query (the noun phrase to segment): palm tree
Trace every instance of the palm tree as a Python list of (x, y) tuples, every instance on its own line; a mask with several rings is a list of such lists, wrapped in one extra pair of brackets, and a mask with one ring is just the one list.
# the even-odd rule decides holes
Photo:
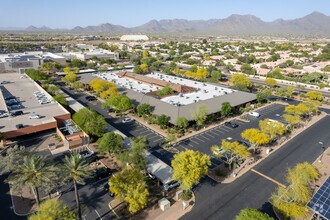
[(35, 155), (31, 155), (23, 157), (23, 163), (16, 168), (15, 169), (12, 174), (7, 180), (14, 183), (14, 188), (21, 187), (27, 184), (30, 186), (35, 197), (37, 207), (39, 207), (40, 202), (38, 189), (41, 185), (46, 184), (50, 182), (50, 176), (55, 170), (51, 163), (45, 161), (47, 157), (43, 156)]
[(92, 170), (88, 165), (88, 164), (84, 158), (77, 154), (73, 154), (70, 158), (66, 156), (63, 160), (64, 164), (63, 173), (64, 171), (66, 176), (67, 175), (66, 179), (70, 179), (73, 181), (75, 192), (76, 202), (78, 213), (78, 219), (81, 219), (81, 213), (79, 197), (77, 186), (77, 184), (85, 185), (84, 178), (89, 178), (92, 172)]

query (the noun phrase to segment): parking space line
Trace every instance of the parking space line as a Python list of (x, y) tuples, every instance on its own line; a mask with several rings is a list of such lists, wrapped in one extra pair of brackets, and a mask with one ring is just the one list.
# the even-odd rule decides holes
[[(228, 132), (234, 129), (230, 129), (228, 127), (224, 127), (222, 126), (218, 128), (221, 129), (223, 131)], [(228, 128), (229, 130), (227, 130)]]
[(199, 138), (200, 136), (197, 137), (197, 135), (193, 138), (195, 138), (205, 143), (205, 140)]
[(236, 123), (240, 125), (242, 125), (246, 124), (246, 122), (242, 122), (242, 121), (235, 120), (235, 124)]
[(217, 129), (213, 129), (215, 130), (217, 135), (218, 135), (218, 133), (224, 134), (225, 132), (224, 131), (219, 129), (218, 127)]
[(204, 135), (206, 135), (212, 138), (212, 139), (215, 138), (215, 137), (210, 134), (207, 134), (210, 132), (205, 132)]
[(209, 130), (209, 132), (215, 134), (213, 135), (217, 135), (219, 134), (214, 131), (216, 129), (211, 129), (213, 130)]
[(149, 131), (148, 130), (144, 130), (140, 132), (138, 133), (149, 133)]
[(96, 209), (94, 210), (98, 216), (100, 220), (102, 220), (101, 216), (100, 215)]
[[(195, 143), (195, 144), (199, 145), (201, 144), (191, 139), (190, 140), (190, 141)], [(196, 137), (195, 136), (195, 138), (196, 138)], [(197, 139), (198, 139), (198, 138), (197, 137)], [(203, 140), (203, 142), (204, 142), (204, 141)]]
[[(198, 135), (198, 139), (203, 141), (204, 143), (205, 141), (204, 142), (203, 139), (207, 140), (207, 141), (210, 140), (202, 135)], [(200, 138), (204, 138), (202, 139)], [(197, 138), (197, 137), (196, 136), (196, 138)]]

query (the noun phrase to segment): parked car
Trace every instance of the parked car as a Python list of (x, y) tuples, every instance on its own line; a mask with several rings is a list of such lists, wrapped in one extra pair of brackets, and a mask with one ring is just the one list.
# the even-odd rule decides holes
[(239, 126), (238, 124), (232, 121), (228, 121), (230, 122), (225, 122), (225, 125), (229, 127), (236, 128)]
[(86, 159), (87, 158), (93, 155), (95, 153), (93, 151), (89, 151), (85, 150), (86, 151), (79, 152), (80, 157), (82, 157)]
[(238, 143), (245, 146), (245, 147), (249, 148), (250, 146), (250, 144), (246, 142), (241, 140), (237, 140)]
[(9, 111), (19, 109), (23, 107), (19, 104), (17, 104), (15, 105), (8, 106), (8, 110), (11, 110)]
[(0, 84), (7, 84), (11, 82), (8, 81), (1, 81)]
[(22, 124), (17, 124), (16, 127), (17, 129), (24, 128), (24, 125)]
[(15, 99), (17, 97), (13, 96), (6, 96), (4, 99), (6, 100)]
[(128, 123), (133, 121), (135, 119), (127, 118), (129, 117), (125, 118), (122, 120), (122, 123)]
[(170, 190), (179, 186), (181, 184), (177, 181), (173, 180), (168, 183), (163, 185), (163, 189), (166, 191), (170, 191)]
[(256, 117), (256, 118), (260, 117), (260, 114), (257, 112), (249, 112), (248, 114), (251, 116)]
[(111, 172), (109, 168), (107, 168), (103, 167), (103, 168), (98, 169), (93, 173), (93, 177), (96, 179), (101, 179), (107, 177), (111, 175)]
[(23, 111), (14, 111), (16, 112), (11, 112), (11, 116), (14, 116), (23, 115)]
[(6, 113), (0, 113), (0, 118), (8, 117), (8, 114)]
[(30, 115), (29, 118), (30, 119), (39, 119), (41, 116), (38, 114), (32, 114), (34, 115)]
[(111, 186), (109, 182), (104, 185), (104, 189), (108, 194), (109, 196), (114, 197), (114, 193), (112, 192), (111, 191), (109, 187)]
[(87, 96), (84, 98), (88, 101), (95, 101), (96, 99), (96, 97), (92, 96)]

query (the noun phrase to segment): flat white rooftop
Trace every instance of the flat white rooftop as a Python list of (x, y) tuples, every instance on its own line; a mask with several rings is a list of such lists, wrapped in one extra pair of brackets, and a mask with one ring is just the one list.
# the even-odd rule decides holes
[[(201, 82), (198, 82), (184, 78), (177, 77), (157, 72), (145, 75), (152, 78), (158, 79), (172, 83), (183, 85), (196, 88), (197, 89), (193, 92), (185, 94), (179, 94), (170, 96), (160, 99), (160, 100), (168, 103), (174, 105), (179, 106), (186, 105), (213, 98), (226, 95), (238, 91), (231, 89), (222, 87)], [(91, 75), (95, 76), (108, 81), (113, 82), (117, 85), (133, 90), (140, 93), (147, 94), (145, 93), (156, 91), (161, 89), (160, 87), (148, 85), (134, 80), (123, 77), (122, 78), (118, 77), (115, 73), (122, 71), (108, 71), (104, 72), (91, 73)]]
[[(146, 93), (155, 91), (160, 90), (160, 87), (153, 86), (141, 83), (131, 79), (125, 78), (124, 77), (122, 78), (118, 77), (115, 73), (120, 72), (122, 71), (108, 71), (106, 72), (102, 72), (90, 73), (90, 75), (92, 75), (116, 84), (117, 85), (133, 90), (140, 93)], [(128, 72), (130, 71), (128, 70), (127, 70)]]
[(196, 88), (195, 92), (184, 94), (180, 94), (166, 97), (161, 99), (162, 101), (167, 102), (174, 105), (185, 105), (198, 102), (202, 100), (205, 100), (225, 95), (231, 93), (236, 92), (236, 90), (230, 89), (201, 82), (198, 82), (184, 78), (162, 74), (162, 73), (155, 72), (147, 75), (146, 76), (154, 78), (163, 80), (168, 82), (177, 84), (182, 85), (184, 85)]

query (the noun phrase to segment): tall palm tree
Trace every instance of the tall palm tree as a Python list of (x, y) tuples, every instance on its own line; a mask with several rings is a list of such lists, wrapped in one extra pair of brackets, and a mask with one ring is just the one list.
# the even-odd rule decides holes
[(85, 183), (84, 178), (88, 178), (91, 177), (92, 171), (92, 170), (88, 165), (88, 164), (84, 158), (77, 154), (73, 154), (70, 158), (66, 156), (63, 160), (64, 164), (63, 173), (64, 171), (66, 176), (67, 175), (66, 179), (70, 179), (73, 181), (75, 192), (76, 202), (78, 214), (78, 219), (81, 219), (81, 213), (79, 197), (77, 186), (77, 184), (79, 184), (84, 185)]
[(28, 184), (31, 188), (35, 197), (37, 207), (39, 207), (40, 201), (38, 188), (43, 184), (47, 184), (50, 180), (50, 176), (55, 170), (51, 163), (45, 161), (47, 157), (43, 156), (35, 155), (30, 155), (23, 158), (23, 163), (16, 168), (14, 170), (12, 174), (8, 179), (8, 181), (13, 182), (14, 189), (15, 188), (21, 187)]

